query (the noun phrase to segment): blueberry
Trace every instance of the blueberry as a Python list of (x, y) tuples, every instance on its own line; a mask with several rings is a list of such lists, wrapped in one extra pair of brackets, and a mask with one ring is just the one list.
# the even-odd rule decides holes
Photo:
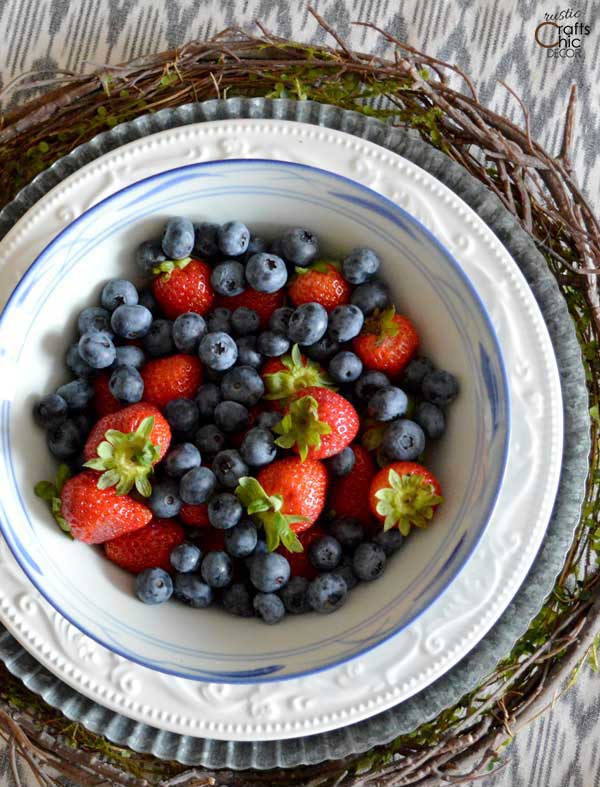
[(68, 409), (67, 403), (63, 397), (55, 393), (51, 393), (46, 395), (39, 400), (34, 407), (33, 411), (36, 422), (42, 427), (47, 428), (55, 426), (63, 422), (67, 419)]
[(207, 326), (205, 320), (201, 315), (194, 312), (187, 312), (178, 316), (175, 320), (172, 326), (172, 338), (174, 346), (181, 352), (189, 353), (191, 354), (196, 352), (200, 339), (207, 333)]
[(283, 254), (287, 260), (297, 266), (306, 267), (316, 258), (318, 251), (318, 239), (313, 233), (303, 228), (288, 228), (281, 237), (280, 243)]
[(328, 316), (326, 311), (321, 304), (314, 302), (309, 302), (301, 305), (295, 309), (290, 319), (288, 331), (288, 336), (293, 343), (304, 345), (311, 345), (320, 340), (324, 335), (327, 329), (328, 323)]
[(165, 471), (171, 478), (179, 478), (189, 471), (201, 465), (201, 455), (196, 446), (191, 443), (181, 443), (170, 450), (165, 457), (164, 464)]
[(251, 555), (256, 546), (258, 538), (256, 527), (250, 519), (244, 519), (232, 528), (227, 530), (225, 534), (225, 548), (228, 554), (235, 558), (243, 558)]
[(94, 369), (103, 369), (109, 367), (114, 363), (116, 356), (116, 351), (109, 334), (102, 332), (93, 332), (91, 333), (84, 333), (81, 337), (78, 344), (78, 350), (80, 355), (84, 362)]
[(101, 306), (111, 312), (119, 306), (124, 304), (129, 305), (137, 305), (139, 298), (138, 291), (132, 282), (122, 279), (115, 279), (108, 282), (104, 287), (101, 293)]
[(384, 432), (381, 444), (381, 448), (390, 461), (416, 461), (425, 448), (426, 439), (423, 429), (413, 421), (406, 419), (400, 419), (387, 426)]
[(308, 603), (307, 594), (309, 582), (306, 578), (298, 576), (292, 576), (286, 585), (280, 590), (279, 595), (287, 612), (291, 614), (301, 614), (309, 611), (310, 607)]
[(56, 392), (60, 396), (65, 400), (70, 411), (81, 411), (87, 406), (94, 394), (94, 387), (87, 379), (78, 378), (59, 387)]
[(229, 334), (232, 332), (231, 319), (232, 313), (229, 309), (222, 307), (216, 307), (207, 317), (207, 325), (208, 331), (213, 333), (218, 332), (223, 332)]
[(267, 250), (271, 253), (281, 257), (283, 257), (283, 253), (281, 241), (281, 238), (277, 238), (271, 242), (268, 246)]
[(420, 393), (422, 383), (425, 375), (434, 370), (434, 365), (428, 358), (422, 357), (418, 357), (410, 361), (403, 371), (402, 379), (401, 383), (403, 388), (408, 392), (416, 394)]
[(162, 237), (161, 244), (164, 252), (168, 259), (175, 260), (183, 259), (189, 256), (193, 250), (195, 239), (195, 233), (193, 225), (191, 221), (184, 217), (173, 217), (167, 221)]
[(233, 296), (241, 294), (245, 288), (244, 266), (240, 262), (233, 260), (227, 260), (216, 265), (211, 274), (211, 283), (214, 290), (219, 294), (225, 296)]
[(196, 433), (193, 440), (203, 456), (213, 456), (223, 449), (225, 442), (225, 434), (213, 424), (207, 424), (200, 427)]
[(76, 377), (92, 377), (95, 373), (95, 369), (83, 360), (79, 352), (78, 341), (69, 347), (66, 356), (66, 363), (68, 367)]
[(212, 257), (218, 254), (219, 249), (218, 244), (218, 236), (220, 225), (207, 222), (203, 222), (198, 224), (194, 224), (195, 236), (194, 245), (193, 249), (194, 253), (201, 257)]
[(248, 257), (256, 253), (266, 252), (268, 248), (267, 241), (263, 238), (252, 233), (251, 232), (246, 254)]
[(262, 466), (270, 463), (275, 459), (277, 452), (273, 434), (269, 430), (258, 427), (254, 427), (247, 432), (241, 445), (240, 450), (241, 456), (248, 465), (255, 466)]
[(92, 427), (97, 423), (97, 419), (90, 414), (82, 413), (76, 413), (78, 414), (73, 414), (72, 419), (79, 430), (82, 440), (86, 440)]
[(213, 383), (205, 383), (199, 387), (195, 399), (200, 418), (206, 420), (214, 418), (214, 410), (217, 404), (222, 400), (222, 396), (220, 387)]
[(195, 545), (189, 542), (183, 542), (176, 546), (170, 553), (170, 563), (174, 570), (180, 573), (187, 573), (195, 571), (199, 566), (202, 555), (201, 550)]
[(269, 321), (269, 327), (272, 331), (286, 335), (288, 331), (290, 318), (293, 313), (294, 309), (290, 307), (283, 306), (276, 309), (272, 314)]
[(148, 500), (148, 505), (153, 514), (156, 518), (171, 518), (177, 516), (182, 506), (182, 499), (180, 498), (178, 484), (172, 480), (165, 480), (157, 482), (153, 485), (152, 492)]
[(282, 588), (287, 582), (290, 576), (290, 565), (286, 558), (281, 554), (274, 552), (270, 553), (260, 554), (253, 557), (250, 568), (250, 575), (251, 581), (255, 588), (261, 592), (268, 593), (276, 591)]
[(233, 330), (237, 336), (245, 336), (257, 332), (260, 326), (260, 318), (258, 314), (255, 310), (245, 307), (239, 307), (233, 311), (231, 318), (231, 323)]
[(372, 581), (380, 577), (384, 573), (386, 562), (386, 554), (383, 548), (379, 544), (372, 542), (362, 542), (356, 549), (353, 556), (353, 569), (357, 577), (362, 581)]
[(256, 546), (252, 554), (245, 558), (243, 562), (248, 570), (250, 570), (253, 561), (257, 556), (269, 554), (269, 550), (268, 549), (265, 541), (259, 538), (257, 541)]
[(326, 364), (340, 349), (339, 344), (332, 339), (327, 333), (322, 338), (312, 345), (308, 347), (304, 348), (304, 352), (310, 359), (322, 364)]
[(285, 609), (283, 601), (274, 593), (257, 593), (253, 600), (253, 606), (258, 615), (266, 623), (270, 625), (278, 623), (285, 615)]
[(181, 479), (179, 485), (179, 494), (184, 503), (191, 505), (198, 505), (207, 502), (214, 492), (216, 488), (217, 482), (215, 475), (211, 469), (204, 467), (195, 467), (184, 474)]
[(443, 370), (429, 372), (424, 376), (421, 386), (421, 392), (425, 400), (440, 407), (444, 407), (451, 403), (457, 396), (459, 389), (458, 381), (455, 376), (448, 372)]
[(260, 352), (256, 349), (257, 341), (256, 336), (243, 336), (235, 340), (238, 348), (238, 364), (246, 366), (250, 366), (253, 368), (258, 369), (262, 367), (264, 359)]
[(259, 352), (268, 357), (279, 357), (285, 354), (289, 349), (290, 343), (287, 337), (283, 334), (272, 331), (265, 331), (258, 336), (257, 344), (257, 348)]
[(248, 409), (243, 405), (237, 402), (229, 401), (223, 401), (216, 405), (214, 412), (214, 419), (216, 426), (226, 432), (237, 432), (242, 430), (248, 425), (249, 419)]
[(182, 397), (170, 400), (165, 407), (165, 416), (169, 424), (174, 431), (183, 432), (189, 432), (197, 427), (199, 420), (199, 413), (198, 408), (194, 400)]
[(364, 539), (364, 529), (361, 523), (357, 519), (350, 517), (344, 517), (334, 521), (329, 528), (332, 535), (333, 535), (345, 550), (353, 551)]
[(236, 366), (225, 374), (221, 382), (221, 391), (225, 400), (238, 402), (249, 407), (251, 407), (259, 402), (265, 391), (264, 384), (261, 377), (255, 369), (250, 366)]
[(225, 587), (230, 584), (233, 574), (233, 569), (230, 557), (224, 551), (211, 551), (203, 559), (201, 565), (201, 574), (203, 579), (210, 587), (217, 588)]
[(96, 332), (103, 332), (111, 335), (111, 314), (105, 309), (101, 307), (88, 307), (81, 312), (78, 318), (77, 328), (80, 334)]
[(140, 272), (146, 276), (151, 276), (154, 267), (167, 260), (167, 258), (163, 252), (160, 240), (149, 240), (141, 243), (136, 250), (136, 264)]
[(138, 304), (132, 306), (124, 305), (120, 306), (112, 313), (111, 324), (113, 331), (119, 336), (126, 339), (136, 339), (141, 338), (146, 335), (149, 330), (152, 323), (152, 313), (145, 307)]
[(68, 419), (49, 427), (46, 435), (48, 447), (51, 453), (59, 459), (68, 459), (74, 457), (80, 451), (83, 446), (84, 440), (79, 426), (74, 419)]
[(251, 256), (247, 263), (245, 271), (246, 280), (253, 289), (259, 292), (268, 293), (272, 293), (276, 292), (284, 287), (287, 281), (288, 275), (286, 266), (284, 261), (276, 255), (267, 253), (258, 253)]
[(210, 368), (217, 371), (224, 371), (234, 365), (237, 359), (237, 345), (230, 335), (223, 331), (207, 333), (200, 342), (198, 353), (201, 361)]
[(348, 446), (337, 454), (332, 456), (326, 460), (326, 464), (331, 473), (335, 476), (340, 477), (346, 476), (352, 469), (355, 463), (355, 455), (353, 449), (349, 446)]
[(273, 411), (265, 411), (260, 413), (258, 417), (255, 422), (255, 427), (260, 427), (258, 428), (272, 430), (274, 426), (280, 422), (281, 418), (281, 414), (277, 412)]
[(352, 562), (352, 557), (348, 554), (344, 554), (339, 566), (336, 569), (336, 573), (344, 579), (348, 591), (352, 590), (357, 585), (359, 581), (353, 569)]
[(174, 586), (174, 593), (175, 597), (184, 603), (194, 608), (206, 608), (212, 603), (213, 597), (213, 592), (211, 587), (207, 584), (198, 576), (192, 573), (177, 573), (175, 577)]
[(220, 484), (225, 487), (231, 489), (235, 489), (238, 485), (240, 478), (249, 474), (249, 469), (238, 452), (233, 449), (228, 449), (218, 453), (215, 457), (212, 464), (213, 470)]
[(236, 526), (240, 520), (243, 512), (242, 505), (234, 494), (225, 492), (214, 496), (210, 500), (208, 504), (208, 517), (212, 526), (218, 529), (227, 530)]
[(344, 260), (342, 264), (342, 272), (345, 280), (354, 285), (360, 285), (371, 279), (378, 271), (381, 263), (377, 254), (372, 250), (368, 248), (354, 248)]
[(153, 605), (157, 605), (165, 602), (173, 595), (173, 583), (169, 574), (161, 568), (149, 568), (138, 574), (135, 579), (135, 591), (139, 600), (146, 604)]
[(443, 411), (436, 405), (426, 401), (419, 404), (416, 409), (414, 415), (414, 420), (423, 430), (428, 438), (433, 439), (439, 438), (445, 432), (445, 417)]
[(254, 613), (251, 596), (249, 591), (246, 586), (240, 583), (234, 583), (223, 592), (222, 601), (224, 609), (231, 614), (243, 617), (253, 617)]
[(174, 350), (173, 334), (173, 322), (169, 320), (160, 318), (153, 321), (147, 333), (143, 338), (142, 342), (145, 349), (149, 356), (154, 358), (161, 357), (172, 354)]
[(387, 286), (380, 280), (376, 279), (372, 281), (358, 286), (353, 292), (351, 296), (351, 303), (359, 307), (365, 315), (369, 315), (377, 309), (385, 309), (389, 307), (391, 302)]
[(143, 289), (139, 291), (139, 298), (138, 303), (146, 308), (153, 313), (157, 310), (157, 302), (151, 290), (147, 289)]
[(225, 255), (235, 257), (244, 254), (248, 247), (250, 237), (250, 233), (247, 227), (242, 223), (238, 221), (231, 221), (224, 224), (219, 228), (218, 235), (218, 242), (220, 251)]
[(131, 404), (136, 403), (142, 400), (144, 391), (144, 382), (140, 373), (136, 368), (128, 366), (118, 366), (112, 373), (109, 379), (109, 389), (112, 395), (120, 402), (126, 404)]
[(390, 379), (382, 372), (373, 370), (369, 370), (364, 373), (357, 381), (355, 385), (355, 391), (360, 400), (366, 401), (370, 400), (375, 393), (380, 389), (390, 385)]
[(327, 614), (336, 611), (345, 602), (347, 595), (347, 586), (345, 580), (338, 573), (324, 573), (319, 576), (310, 582), (307, 593), (308, 602), (311, 608), (315, 611), (322, 614)]
[(363, 365), (360, 359), (355, 353), (348, 351), (342, 351), (335, 355), (329, 363), (328, 370), (330, 377), (336, 382), (341, 384), (353, 382), (359, 378), (363, 369)]
[(116, 366), (128, 366), (140, 370), (145, 365), (146, 359), (145, 355), (142, 349), (133, 345), (124, 345), (116, 348)]
[(405, 538), (396, 527), (386, 531), (380, 531), (374, 538), (374, 542), (382, 548), (387, 556), (391, 555), (395, 552), (404, 544)]
[(342, 547), (339, 541), (331, 535), (327, 535), (312, 542), (309, 549), (309, 558), (311, 563), (317, 570), (324, 571), (330, 571), (336, 568), (340, 561), (342, 556)]
[(386, 422), (398, 418), (406, 413), (408, 406), (408, 398), (404, 391), (394, 386), (385, 386), (376, 391), (368, 401), (367, 410), (368, 416), (380, 422)]
[(336, 306), (329, 316), (328, 334), (335, 342), (348, 342), (359, 334), (364, 324), (364, 314), (358, 306), (351, 304)]

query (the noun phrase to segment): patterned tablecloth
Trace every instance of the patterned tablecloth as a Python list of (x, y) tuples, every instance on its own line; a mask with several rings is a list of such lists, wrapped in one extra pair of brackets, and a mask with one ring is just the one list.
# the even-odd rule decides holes
[[(559, 144), (569, 87), (575, 81), (579, 96), (573, 158), (578, 178), (598, 211), (600, 205), (600, 1), (573, 0), (570, 4), (545, 0), (322, 0), (313, 0), (314, 8), (356, 49), (383, 54), (388, 47), (375, 30), (352, 26), (352, 21), (370, 21), (419, 49), (460, 66), (472, 77), (481, 99), (514, 118), (522, 118), (522, 109), (498, 80), (506, 82), (520, 95), (529, 111), (532, 135), (553, 151)], [(0, 100), (5, 106), (28, 98), (28, 71), (90, 70), (99, 64), (119, 62), (181, 44), (190, 39), (203, 39), (230, 25), (250, 29), (258, 18), (274, 33), (307, 41), (324, 42), (325, 35), (307, 11), (307, 4), (273, 0), (0, 0)], [(597, 787), (600, 783), (600, 685), (592, 672), (585, 669), (574, 688), (549, 712), (526, 728), (507, 750), (507, 764), (500, 772), (479, 782), (484, 787)], [(14, 784), (9, 776), (7, 755), (0, 752), (0, 787)], [(23, 786), (35, 784), (30, 774), (22, 772)]]

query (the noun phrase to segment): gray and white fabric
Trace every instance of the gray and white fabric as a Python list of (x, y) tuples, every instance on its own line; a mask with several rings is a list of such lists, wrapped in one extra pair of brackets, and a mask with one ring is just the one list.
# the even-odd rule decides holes
[[(554, 4), (547, 0), (324, 0), (313, 0), (313, 6), (353, 48), (383, 55), (391, 49), (375, 30), (351, 25), (353, 21), (369, 21), (411, 45), (441, 59), (455, 63), (471, 76), (481, 99), (500, 112), (522, 121), (522, 109), (499, 80), (506, 82), (522, 98), (529, 111), (532, 137), (557, 153), (570, 85), (577, 83), (578, 95), (573, 158), (578, 178), (596, 209), (600, 211), (600, 3), (593, 0)], [(239, 26), (251, 31), (257, 18), (273, 33), (306, 41), (325, 42), (326, 35), (308, 12), (308, 3), (291, 4), (283, 0), (0, 0), (0, 101), (5, 108), (28, 98), (30, 72), (89, 71), (102, 64), (114, 64), (182, 44), (191, 39), (204, 39), (226, 27)], [(496, 774), (479, 782), (486, 787), (586, 787), (600, 784), (600, 681), (591, 671), (583, 670), (577, 684), (550, 712), (527, 727), (506, 750), (507, 765)], [(5, 754), (0, 753), (0, 787), (11, 784)], [(28, 787), (34, 783), (24, 772), (22, 782)]]

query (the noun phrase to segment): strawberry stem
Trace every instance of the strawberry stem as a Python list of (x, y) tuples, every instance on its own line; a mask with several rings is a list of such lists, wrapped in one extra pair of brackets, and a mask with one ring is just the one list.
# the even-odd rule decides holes
[(332, 430), (330, 425), (319, 420), (318, 413), (318, 403), (313, 396), (304, 396), (292, 402), (287, 413), (279, 423), (275, 425), (274, 431), (281, 436), (275, 440), (276, 445), (288, 449), (296, 447), (302, 461), (305, 461), (311, 448), (319, 449), (321, 445), (321, 436), (329, 434)]
[(384, 532), (397, 526), (402, 535), (408, 536), (412, 525), (423, 529), (429, 525), (436, 507), (443, 501), (442, 497), (436, 494), (432, 484), (427, 482), (419, 473), (411, 473), (400, 476), (395, 470), (391, 469), (388, 475), (389, 487), (378, 490), (375, 495), (378, 501), (376, 508), (377, 513), (384, 517)]
[(256, 478), (250, 477), (241, 477), (235, 493), (242, 504), (258, 524), (262, 525), (266, 538), (267, 549), (271, 552), (275, 551), (281, 543), (291, 552), (302, 552), (304, 548), (290, 525), (308, 521), (306, 517), (284, 514), (281, 510), (283, 506), (283, 499), (281, 495), (268, 495)]
[(315, 362), (302, 355), (296, 343), (289, 355), (282, 357), (281, 361), (285, 367), (285, 371), (266, 374), (264, 378), (267, 391), (266, 400), (272, 400), (287, 399), (300, 390), (313, 386), (333, 388), (333, 384), (323, 369)]
[(53, 517), (59, 526), (61, 530), (72, 538), (69, 525), (62, 515), (61, 506), (60, 494), (65, 483), (71, 476), (70, 468), (65, 464), (60, 464), (57, 473), (56, 484), (48, 481), (40, 481), (34, 487), (34, 493), (47, 503)]
[(177, 269), (183, 269), (192, 261), (192, 257), (187, 257), (180, 260), (165, 260), (152, 268), (152, 275), (157, 276), (162, 275), (165, 280), (169, 279), (173, 271)]

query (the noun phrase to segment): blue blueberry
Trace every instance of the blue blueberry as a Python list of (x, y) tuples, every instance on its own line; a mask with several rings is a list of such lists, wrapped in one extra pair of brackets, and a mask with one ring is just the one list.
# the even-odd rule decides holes
[(246, 253), (249, 258), (252, 254), (266, 252), (268, 249), (268, 243), (264, 238), (251, 233)]
[(257, 349), (257, 337), (249, 335), (237, 338), (236, 342), (238, 350), (238, 364), (248, 366), (257, 369), (261, 368), (265, 359)]
[(281, 589), (288, 582), (290, 575), (290, 565), (286, 558), (282, 555), (276, 552), (268, 553), (260, 554), (253, 557), (250, 567), (250, 578), (252, 583), (256, 589), (263, 593), (270, 593)]
[(391, 461), (415, 461), (424, 452), (426, 441), (425, 434), (422, 428), (416, 423), (408, 419), (400, 419), (387, 426), (383, 434), (381, 448), (387, 458)]
[(279, 595), (287, 612), (295, 615), (304, 613), (310, 610), (307, 595), (309, 582), (306, 578), (298, 576), (292, 576), (286, 585), (279, 591)]
[(128, 366), (118, 366), (111, 374), (109, 381), (109, 389), (112, 395), (120, 402), (126, 404), (132, 404), (142, 401), (144, 390), (144, 382), (140, 373), (136, 368)]
[(173, 343), (180, 352), (194, 354), (197, 350), (200, 339), (207, 333), (207, 326), (205, 320), (201, 315), (194, 312), (187, 312), (178, 316), (175, 320), (172, 326), (172, 337)]
[(207, 257), (212, 257), (218, 254), (219, 250), (218, 241), (218, 236), (220, 225), (208, 222), (204, 222), (194, 225), (195, 236), (193, 252), (202, 258)]
[(285, 617), (285, 607), (283, 602), (275, 593), (257, 593), (253, 600), (253, 606), (257, 614), (267, 624), (272, 625), (277, 623)]
[(72, 458), (78, 454), (82, 447), (85, 439), (77, 422), (73, 419), (69, 418), (49, 427), (46, 436), (48, 448), (53, 455), (59, 459), (68, 459)]
[(269, 430), (258, 427), (254, 427), (247, 432), (240, 447), (240, 453), (245, 462), (249, 465), (254, 466), (262, 466), (270, 463), (275, 459), (277, 452), (273, 434)]
[(345, 517), (335, 520), (330, 526), (330, 533), (334, 536), (344, 549), (352, 551), (364, 540), (365, 533), (362, 525), (357, 519), (350, 517)]
[(258, 417), (255, 422), (255, 426), (263, 429), (272, 430), (274, 426), (280, 422), (281, 418), (281, 414), (277, 412), (273, 411), (265, 411), (260, 413)]
[(229, 309), (222, 307), (216, 307), (207, 317), (206, 323), (208, 331), (213, 333), (218, 332), (223, 332), (229, 334), (232, 332), (231, 319), (232, 313)]
[(326, 460), (326, 465), (332, 474), (337, 477), (342, 477), (347, 475), (352, 469), (355, 463), (355, 455), (353, 449), (349, 446), (348, 446), (337, 454)]
[(265, 541), (259, 538), (257, 541), (256, 546), (253, 552), (249, 556), (244, 559), (244, 563), (249, 572), (253, 561), (257, 556), (269, 554), (269, 550), (268, 549)]
[(439, 407), (444, 407), (451, 403), (457, 396), (459, 389), (458, 381), (455, 376), (448, 372), (443, 370), (429, 372), (424, 376), (421, 386), (421, 392), (424, 399)]
[(221, 391), (225, 400), (234, 401), (250, 407), (258, 403), (264, 394), (265, 388), (261, 377), (255, 369), (250, 366), (236, 366), (225, 374), (221, 382)]
[(175, 260), (183, 259), (189, 256), (193, 250), (195, 239), (195, 233), (193, 225), (191, 221), (184, 217), (173, 217), (167, 221), (162, 237), (161, 243), (163, 251), (168, 259)]
[(140, 272), (145, 276), (151, 276), (154, 267), (159, 265), (167, 259), (162, 249), (160, 240), (149, 240), (141, 243), (136, 250), (136, 264)]
[(288, 275), (287, 269), (284, 261), (276, 255), (267, 253), (258, 253), (251, 256), (246, 265), (245, 274), (246, 280), (251, 287), (258, 292), (267, 293), (272, 293), (276, 292), (284, 287), (287, 281)]
[(221, 331), (208, 333), (201, 339), (198, 352), (201, 361), (212, 370), (219, 371), (223, 371), (233, 366), (236, 362), (238, 353), (236, 343), (230, 335)]
[(236, 558), (243, 558), (252, 554), (256, 546), (258, 538), (256, 527), (251, 519), (244, 519), (231, 528), (227, 530), (225, 534), (225, 549), (230, 556)]
[(170, 563), (174, 570), (180, 573), (187, 573), (195, 571), (199, 566), (202, 557), (202, 553), (199, 547), (189, 542), (183, 542), (175, 547), (170, 554)]
[(377, 254), (372, 250), (368, 248), (355, 248), (350, 253), (343, 261), (342, 266), (342, 272), (345, 280), (354, 285), (360, 285), (368, 281), (378, 272), (381, 262)]
[(79, 430), (82, 440), (86, 440), (92, 427), (97, 423), (97, 418), (96, 418), (90, 414), (82, 413), (76, 413), (78, 414), (73, 414), (72, 419)]
[(422, 383), (425, 376), (434, 370), (434, 365), (427, 357), (417, 357), (410, 361), (403, 371), (401, 384), (403, 388), (410, 393), (416, 394), (420, 393)]
[(157, 605), (165, 602), (173, 595), (173, 583), (169, 574), (161, 568), (151, 568), (143, 571), (136, 576), (135, 581), (135, 591), (139, 600), (148, 605)]
[(234, 583), (223, 592), (222, 601), (224, 609), (231, 614), (242, 617), (253, 617), (254, 613), (251, 594), (246, 586), (241, 583)]
[(179, 488), (177, 482), (173, 480), (167, 479), (155, 483), (152, 488), (152, 492), (148, 500), (148, 505), (153, 514), (157, 518), (171, 518), (177, 516), (182, 506), (182, 500), (179, 493)]
[(76, 377), (90, 377), (94, 375), (96, 370), (83, 360), (79, 352), (78, 341), (69, 347), (66, 356), (66, 363), (68, 367)]
[(389, 292), (387, 286), (380, 280), (376, 279), (372, 281), (358, 286), (353, 292), (351, 296), (351, 303), (359, 308), (367, 316), (371, 314), (377, 309), (383, 310), (389, 307), (391, 304)]
[(225, 436), (221, 430), (213, 424), (207, 424), (200, 427), (196, 433), (194, 439), (195, 443), (202, 455), (210, 457), (215, 455), (224, 448), (226, 440)]
[(70, 411), (76, 412), (84, 410), (94, 395), (94, 388), (89, 380), (78, 378), (59, 387), (55, 392), (65, 400)]
[(116, 356), (116, 352), (115, 347), (109, 335), (102, 332), (94, 332), (90, 333), (84, 333), (81, 337), (78, 344), (78, 350), (80, 355), (84, 362), (94, 369), (102, 369), (107, 368), (114, 363)]
[(346, 584), (348, 592), (351, 590), (357, 585), (359, 581), (354, 571), (352, 564), (352, 557), (348, 554), (344, 554), (340, 563), (335, 572), (337, 574), (343, 578)]
[(134, 345), (125, 345), (116, 347), (116, 366), (128, 366), (140, 370), (145, 365), (146, 359), (145, 355), (142, 349)]
[(295, 309), (290, 319), (288, 330), (288, 337), (294, 343), (302, 345), (311, 345), (318, 341), (325, 335), (328, 325), (328, 316), (326, 311), (322, 305), (316, 302), (303, 303)]
[(307, 593), (307, 597), (309, 605), (313, 610), (319, 613), (324, 614), (332, 613), (342, 606), (347, 597), (347, 586), (345, 580), (338, 573), (325, 573), (320, 575), (310, 582)]
[(221, 485), (229, 489), (235, 489), (238, 485), (240, 478), (249, 474), (249, 468), (240, 455), (235, 449), (226, 449), (218, 453), (213, 460), (212, 467), (217, 479)]
[(81, 312), (78, 319), (78, 330), (80, 334), (96, 332), (103, 332), (111, 335), (111, 314), (105, 309), (101, 307), (88, 307)]
[(362, 581), (372, 581), (380, 577), (383, 573), (385, 569), (387, 558), (383, 547), (376, 543), (372, 542), (363, 542), (355, 550), (352, 563), (355, 574)]
[(207, 584), (197, 575), (193, 573), (178, 573), (175, 575), (174, 588), (174, 594), (177, 599), (194, 608), (206, 608), (212, 603), (213, 597), (213, 589)]
[(179, 485), (179, 494), (183, 502), (192, 505), (198, 505), (207, 502), (214, 493), (217, 485), (217, 480), (212, 470), (205, 467), (195, 467), (184, 474), (181, 478)]
[(390, 386), (390, 379), (382, 372), (374, 370), (369, 370), (364, 373), (357, 381), (354, 387), (355, 392), (359, 399), (366, 402), (370, 400), (377, 391), (387, 386)]
[(396, 527), (386, 531), (379, 531), (373, 540), (377, 544), (382, 548), (387, 556), (391, 555), (403, 546), (405, 538)]
[(186, 442), (178, 445), (171, 449), (167, 454), (164, 461), (165, 472), (172, 478), (180, 478), (189, 471), (201, 465), (201, 455), (196, 446), (191, 443)]
[(283, 306), (276, 309), (271, 316), (269, 322), (269, 328), (274, 332), (287, 335), (290, 319), (294, 311), (292, 307)]
[(151, 290), (147, 289), (143, 289), (139, 291), (139, 298), (138, 303), (146, 308), (153, 313), (157, 310), (157, 302), (155, 297)]
[(147, 333), (143, 338), (142, 343), (144, 348), (150, 357), (157, 358), (169, 355), (174, 352), (173, 331), (173, 322), (169, 320), (160, 318), (153, 321)]
[(233, 296), (241, 294), (245, 288), (245, 272), (244, 267), (240, 262), (233, 260), (227, 260), (216, 265), (211, 274), (211, 283), (214, 290), (219, 294), (225, 296)]
[(402, 416), (406, 413), (408, 406), (408, 398), (405, 392), (399, 388), (394, 386), (385, 386), (376, 391), (368, 401), (367, 410), (368, 416), (378, 421), (383, 422), (391, 421)]
[(416, 423), (422, 428), (428, 438), (435, 439), (441, 437), (445, 430), (445, 417), (443, 411), (436, 405), (430, 402), (425, 401), (420, 403), (416, 408), (413, 418)]
[(324, 365), (328, 363), (334, 355), (338, 353), (340, 348), (339, 344), (332, 339), (327, 333), (322, 338), (310, 346), (303, 348), (303, 352), (312, 360)]
[(219, 228), (218, 235), (218, 242), (220, 251), (225, 255), (234, 257), (242, 255), (247, 250), (250, 238), (250, 232), (244, 224), (238, 221), (231, 221), (224, 224)]
[(328, 370), (330, 377), (336, 382), (341, 384), (353, 382), (359, 378), (363, 369), (363, 365), (361, 360), (355, 353), (348, 351), (343, 351), (336, 354), (329, 363)]
[(152, 313), (145, 307), (138, 304), (132, 306), (124, 305), (120, 306), (112, 313), (111, 322), (112, 330), (119, 336), (126, 339), (139, 339), (146, 335), (149, 330), (152, 323)]
[(215, 407), (214, 414), (214, 421), (217, 426), (225, 432), (237, 432), (243, 430), (249, 424), (249, 413), (247, 408), (243, 405), (237, 402), (229, 401), (222, 401)]
[(194, 400), (182, 397), (170, 400), (165, 407), (165, 416), (169, 424), (174, 431), (183, 432), (189, 432), (197, 427), (199, 420), (199, 413), (197, 405)]
[(331, 535), (326, 535), (312, 542), (309, 549), (309, 558), (312, 565), (319, 571), (330, 571), (336, 568), (342, 557), (342, 547), (339, 541)]
[(237, 336), (244, 336), (255, 333), (259, 330), (260, 324), (260, 318), (258, 314), (255, 310), (245, 307), (239, 307), (233, 311), (231, 318), (231, 323), (233, 330)]
[(111, 312), (119, 306), (124, 304), (129, 305), (137, 305), (139, 298), (138, 291), (133, 283), (127, 280), (121, 279), (115, 279), (106, 283), (101, 292), (101, 306)]
[(362, 329), (364, 322), (364, 314), (358, 306), (351, 304), (346, 304), (335, 307), (332, 311), (329, 316), (328, 335), (335, 341), (341, 343), (349, 341), (358, 335)]
[(297, 266), (306, 267), (316, 258), (318, 251), (318, 240), (315, 234), (303, 228), (288, 228), (282, 235), (280, 241), (280, 246), (284, 256), (287, 260)]
[(221, 387), (213, 383), (205, 383), (199, 387), (195, 399), (200, 418), (204, 420), (208, 420), (214, 418), (214, 411), (217, 404), (222, 401)]
[(230, 558), (224, 551), (213, 551), (206, 554), (201, 563), (201, 574), (206, 584), (213, 588), (220, 588), (225, 587), (230, 584), (233, 574), (233, 566)]
[(267, 357), (279, 357), (288, 352), (290, 345), (289, 339), (283, 334), (272, 331), (265, 331), (258, 336), (257, 343), (257, 348), (260, 353)]
[(212, 526), (218, 529), (227, 530), (236, 526), (240, 520), (243, 512), (242, 505), (234, 494), (226, 492), (215, 495), (211, 498), (208, 504), (208, 517)]
[(68, 407), (67, 403), (63, 397), (55, 393), (44, 395), (35, 405), (33, 411), (36, 422), (42, 427), (47, 428), (55, 426), (63, 422), (67, 419), (68, 411)]

